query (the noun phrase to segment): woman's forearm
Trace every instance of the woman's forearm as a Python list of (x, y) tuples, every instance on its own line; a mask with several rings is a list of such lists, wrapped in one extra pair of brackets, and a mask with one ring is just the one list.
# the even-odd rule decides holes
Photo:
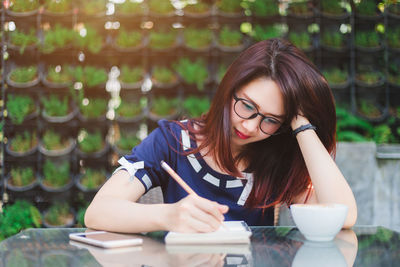
[(357, 217), (357, 205), (352, 190), (331, 156), (322, 144), (315, 131), (311, 130), (307, 130), (297, 134), (297, 139), (304, 159), (313, 184), (315, 194), (319, 203), (341, 203), (347, 205), (349, 209), (347, 217), (344, 226), (346, 228), (353, 226), (355, 224)]
[(99, 196), (88, 208), (85, 215), (85, 223), (87, 227), (100, 230), (127, 233), (136, 233), (152, 231), (165, 230), (165, 220), (162, 218), (167, 218), (168, 204), (142, 204), (123, 199), (119, 199), (111, 196)]

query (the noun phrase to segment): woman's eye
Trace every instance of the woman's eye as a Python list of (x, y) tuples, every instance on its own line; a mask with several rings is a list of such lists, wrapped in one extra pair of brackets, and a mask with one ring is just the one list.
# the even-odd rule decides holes
[(251, 105), (245, 102), (243, 102), (244, 107), (249, 110), (254, 110), (254, 107)]
[(281, 123), (275, 119), (271, 118), (265, 118), (264, 121), (265, 123), (277, 125)]

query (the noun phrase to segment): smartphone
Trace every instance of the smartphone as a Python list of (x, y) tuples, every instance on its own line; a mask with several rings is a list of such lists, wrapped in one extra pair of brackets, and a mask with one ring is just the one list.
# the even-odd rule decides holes
[(81, 242), (100, 247), (105, 248), (113, 248), (142, 245), (143, 239), (131, 235), (114, 233), (103, 231), (94, 231), (92, 232), (69, 233), (69, 239)]

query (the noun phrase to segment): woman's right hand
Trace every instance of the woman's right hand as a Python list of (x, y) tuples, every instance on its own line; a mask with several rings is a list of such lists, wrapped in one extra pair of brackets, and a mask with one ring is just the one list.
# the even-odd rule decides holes
[(170, 206), (171, 210), (167, 219), (167, 228), (169, 231), (182, 232), (209, 232), (217, 230), (221, 225), (224, 219), (224, 214), (228, 211), (229, 207), (196, 195), (189, 194), (188, 196)]

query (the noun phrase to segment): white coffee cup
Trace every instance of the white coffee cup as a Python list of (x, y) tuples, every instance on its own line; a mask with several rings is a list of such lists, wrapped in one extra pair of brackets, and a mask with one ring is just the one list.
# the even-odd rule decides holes
[(293, 219), (297, 227), (307, 240), (316, 241), (331, 241), (341, 229), (344, 223), (348, 210), (348, 206), (341, 204), (292, 204), (290, 207), (290, 211)]

